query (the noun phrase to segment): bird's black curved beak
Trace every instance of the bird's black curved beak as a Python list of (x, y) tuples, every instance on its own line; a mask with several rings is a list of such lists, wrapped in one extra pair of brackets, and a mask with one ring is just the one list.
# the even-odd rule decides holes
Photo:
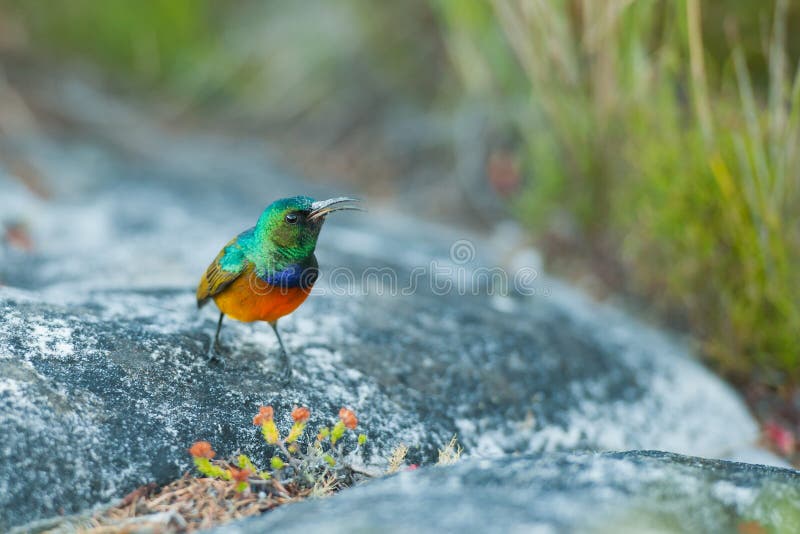
[(338, 197), (325, 200), (313, 202), (307, 220), (312, 221), (321, 218), (330, 213), (336, 211), (350, 210), (367, 211), (357, 203), (362, 202), (358, 199), (349, 197)]

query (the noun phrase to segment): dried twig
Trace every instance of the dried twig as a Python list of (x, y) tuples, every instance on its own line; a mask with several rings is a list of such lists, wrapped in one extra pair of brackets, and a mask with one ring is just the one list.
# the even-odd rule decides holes
[(192, 532), (237, 519), (260, 514), (279, 505), (304, 499), (313, 492), (309, 489), (301, 489), (291, 483), (285, 486), (272, 480), (266, 483), (273, 486), (274, 492), (237, 493), (231, 482), (206, 478), (194, 478), (187, 475), (156, 492), (152, 486), (144, 486), (133, 491), (116, 506), (100, 513), (93, 518), (88, 528), (81, 532), (88, 534), (110, 534), (130, 531), (133, 526), (139, 529), (146, 527), (156, 528), (161, 532)]

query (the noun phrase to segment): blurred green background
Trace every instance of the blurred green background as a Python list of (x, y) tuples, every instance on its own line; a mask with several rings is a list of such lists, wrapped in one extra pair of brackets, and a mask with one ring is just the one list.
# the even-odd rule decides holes
[[(786, 0), (480, 0), (336, 1), (86, 0), (52, 1), (0, 0), (0, 48), (5, 58), (23, 56), (57, 69), (87, 69), (117, 92), (162, 103), (170, 120), (204, 117), (207, 121), (264, 133), (305, 173), (339, 176), (376, 195), (414, 197), (415, 182), (436, 183), (436, 172), (418, 171), (443, 166), (462, 173), (461, 162), (477, 143), (480, 156), (478, 178), (460, 183), (471, 206), (461, 215), (488, 224), (507, 215), (521, 221), (555, 273), (586, 281), (597, 295), (622, 295), (672, 327), (691, 332), (702, 345), (703, 353), (731, 378), (779, 386), (795, 384), (800, 377), (800, 139), (800, 4)], [(442, 179), (442, 191), (454, 186)]]

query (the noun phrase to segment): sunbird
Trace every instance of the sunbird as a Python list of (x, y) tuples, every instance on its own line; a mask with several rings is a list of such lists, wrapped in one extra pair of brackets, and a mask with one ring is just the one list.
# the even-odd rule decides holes
[(364, 209), (358, 205), (359, 199), (341, 197), (317, 201), (305, 195), (276, 200), (263, 211), (256, 224), (229, 241), (206, 270), (197, 287), (196, 294), (198, 309), (213, 299), (220, 311), (213, 347), (216, 354), (222, 352), (219, 338), (223, 320), (226, 315), (243, 322), (263, 321), (269, 323), (277, 337), (286, 378), (291, 375), (291, 369), (287, 353), (277, 327), (277, 321), (295, 310), (306, 300), (319, 274), (318, 263), (314, 253), (319, 234), (327, 215), (335, 211)]

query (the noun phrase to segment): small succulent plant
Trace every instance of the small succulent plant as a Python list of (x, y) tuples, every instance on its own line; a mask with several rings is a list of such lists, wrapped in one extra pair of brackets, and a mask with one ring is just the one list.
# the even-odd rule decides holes
[(261, 469), (246, 454), (240, 454), (233, 460), (215, 460), (216, 454), (209, 442), (199, 441), (193, 444), (189, 451), (199, 472), (207, 477), (229, 481), (235, 484), (236, 491), (240, 493), (248, 491), (255, 487), (280, 491), (288, 484), (307, 489), (319, 494), (327, 494), (351, 483), (354, 471), (347, 459), (359, 452), (367, 440), (366, 434), (356, 434), (355, 449), (345, 447), (345, 438), (349, 431), (354, 434), (358, 426), (358, 418), (352, 410), (344, 407), (339, 411), (338, 419), (332, 426), (319, 428), (314, 439), (304, 444), (303, 439), (311, 412), (308, 407), (295, 407), (291, 413), (293, 424), (285, 436), (280, 433), (274, 418), (274, 409), (270, 406), (262, 406), (253, 419), (253, 424), (260, 427), (265, 442), (273, 447), (274, 454), (266, 459), (267, 468)]

